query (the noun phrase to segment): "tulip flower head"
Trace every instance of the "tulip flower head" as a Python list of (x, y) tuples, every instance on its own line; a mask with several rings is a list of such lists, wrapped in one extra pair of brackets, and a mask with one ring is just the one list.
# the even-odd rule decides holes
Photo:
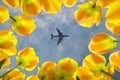
[(88, 47), (91, 52), (98, 54), (104, 54), (111, 51), (117, 46), (117, 41), (116, 43), (117, 39), (103, 32), (102, 32), (100, 33), (99, 33), (93, 36), (90, 41)]
[(102, 11), (101, 7), (94, 2), (92, 1), (88, 1), (90, 2), (86, 2), (84, 3), (79, 5), (79, 9), (77, 9), (74, 13), (75, 20), (76, 20), (79, 25), (85, 27), (89, 28), (93, 26), (95, 22), (97, 27), (98, 26), (102, 18)]
[(38, 1), (39, 0), (21, 0), (20, 7), (23, 13), (24, 14), (29, 16), (33, 16), (38, 15), (41, 11), (41, 7)]
[(31, 34), (36, 28), (36, 26), (33, 19), (26, 16), (15, 16), (13, 20), (12, 18), (11, 24), (12, 22), (12, 29), (16, 31), (15, 32), (22, 36), (27, 36)]
[[(104, 56), (95, 54), (90, 54), (86, 56), (83, 60), (83, 67), (84, 67), (88, 68), (85, 70), (89, 69), (92, 73), (91, 74), (93, 73), (94, 75), (93, 80), (100, 80), (98, 79), (103, 80), (110, 80), (112, 78), (116, 80), (118, 79), (112, 75), (114, 75), (114, 69), (111, 64), (108, 64), (106, 67), (106, 60)], [(82, 75), (85, 76), (87, 75)]]
[(43, 11), (44, 11), (48, 14), (53, 14), (57, 13), (61, 10), (62, 2), (59, 0), (38, 0), (40, 5), (42, 6)]
[(106, 16), (106, 28), (114, 34), (119, 35), (120, 35), (120, 15), (118, 14), (120, 14), (119, 10), (120, 8), (120, 4), (119, 6), (120, 2), (119, 0), (115, 2), (107, 9)]
[(109, 59), (110, 63), (116, 70), (120, 72), (120, 64), (119, 66), (120, 62), (120, 51), (116, 51), (118, 52), (114, 52), (110, 54)]
[(59, 60), (58, 64), (58, 68), (61, 70), (63, 70), (69, 73), (69, 74), (73, 73), (77, 71), (78, 65), (76, 61), (74, 59), (70, 58), (66, 58)]
[(0, 6), (0, 24), (2, 24), (6, 22), (9, 18), (9, 11), (6, 7)]
[(17, 50), (16, 47), (17, 43), (17, 39), (13, 34), (12, 36), (12, 31), (8, 30), (3, 30), (1, 31), (0, 32), (0, 51), (4, 52), (2, 53), (9, 55), (7, 56), (12, 56), (16, 54)]
[(18, 56), (16, 57), (18, 65), (20, 62), (21, 64), (19, 66), (24, 69), (28, 71), (32, 71), (38, 64), (39, 62), (39, 58), (37, 57), (35, 52), (33, 48), (29, 47), (27, 48), (25, 48), (18, 52)]
[(46, 72), (47, 72), (48, 78), (50, 80), (54, 80), (55, 79), (56, 71), (57, 64), (55, 62), (49, 61), (47, 61), (43, 63), (42, 66), (42, 70)]
[(78, 76), (80, 80), (93, 80), (94, 75), (92, 71), (91, 71), (86, 67), (81, 66), (81, 67), (78, 68), (77, 72), (77, 76)]

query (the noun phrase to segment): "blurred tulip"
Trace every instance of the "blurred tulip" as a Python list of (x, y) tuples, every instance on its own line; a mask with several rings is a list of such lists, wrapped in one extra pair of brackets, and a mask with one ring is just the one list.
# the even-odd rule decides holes
[(17, 38), (16, 37), (12, 35), (12, 31), (8, 30), (2, 30), (4, 31), (0, 31), (0, 51), (1, 51), (9, 56), (11, 56), (15, 55), (17, 51), (16, 47), (17, 43)]
[(114, 52), (110, 54), (109, 59), (110, 63), (116, 70), (120, 72), (120, 64), (119, 66), (120, 62), (120, 51), (116, 51), (118, 52)]
[(0, 6), (0, 24), (2, 24), (6, 22), (9, 18), (9, 10), (6, 8), (2, 6)]
[(4, 60), (5, 58), (5, 61), (2, 66), (1, 68), (4, 68), (10, 65), (11, 61), (10, 63), (10, 58), (5, 54), (1, 52), (0, 53), (0, 61)]
[(102, 8), (109, 8), (110, 5), (117, 1), (118, 0), (98, 0), (98, 4), (101, 5)]
[(100, 6), (98, 4), (97, 6), (95, 2), (88, 1), (90, 2), (86, 2), (84, 3), (79, 5), (79, 9), (77, 9), (74, 13), (75, 20), (76, 20), (78, 24), (84, 27), (90, 28), (91, 27), (94, 25), (95, 22), (97, 27), (101, 21), (102, 17), (102, 10)]
[(79, 0), (60, 0), (64, 2), (62, 3), (67, 7), (71, 7), (75, 5), (75, 3)]
[(38, 68), (38, 76), (39, 80), (49, 80), (47, 72), (42, 69), (43, 68)]
[(93, 72), (94, 76), (93, 80), (111, 80), (111, 78), (116, 79), (114, 80), (118, 80), (114, 75), (114, 69), (109, 63), (106, 67), (106, 60), (104, 56), (95, 54), (90, 54), (86, 56), (83, 60), (83, 67), (87, 67), (89, 70)]
[(103, 32), (96, 34), (91, 38), (91, 39), (89, 43), (88, 47), (90, 51), (96, 54), (105, 54), (113, 50), (117, 45), (117, 39)]
[(21, 0), (2, 0), (3, 3), (11, 7), (19, 7), (19, 3), (20, 5), (19, 1)]
[(70, 58), (63, 58), (65, 59), (60, 59), (58, 63), (58, 68), (61, 70), (63, 70), (69, 73), (70, 74), (76, 72), (78, 67), (78, 64), (74, 59)]
[(12, 18), (11, 24), (12, 22), (12, 29), (16, 31), (15, 32), (22, 36), (27, 36), (31, 34), (36, 28), (36, 26), (34, 22), (34, 19), (24, 16), (15, 16), (13, 20)]
[(48, 14), (54, 14), (59, 12), (61, 8), (62, 4), (63, 3), (59, 0), (39, 0), (39, 4), (41, 5), (43, 10)]
[(25, 48), (21, 50), (18, 52), (18, 56), (16, 57), (17, 61), (17, 63), (21, 63), (19, 66), (24, 69), (28, 71), (32, 71), (38, 64), (39, 62), (39, 58), (37, 57), (35, 52), (33, 48), (29, 47), (27, 48)]
[(1, 78), (4, 80), (24, 80), (26, 75), (18, 69), (17, 68), (15, 69), (3, 77)]
[(90, 54), (86, 56), (83, 60), (83, 66), (86, 67), (92, 71), (92, 72), (97, 74), (98, 75), (99, 74), (100, 76), (102, 72), (101, 71), (101, 70), (105, 70), (106, 60), (104, 56), (100, 55), (92, 54)]
[(77, 76), (78, 76), (80, 80), (93, 80), (94, 75), (92, 71), (91, 71), (86, 67), (81, 66), (81, 67), (78, 68), (77, 72)]
[(36, 75), (30, 75), (32, 76), (28, 76), (26, 80), (39, 80), (38, 76)]
[(119, 13), (120, 5), (120, 1), (117, 1), (113, 3), (108, 9), (106, 13), (106, 28), (114, 34), (120, 35), (120, 14), (119, 16), (120, 12)]
[(48, 76), (48, 79), (50, 80), (54, 80), (55, 78), (56, 70), (57, 64), (55, 62), (47, 61), (43, 63), (42, 66), (42, 70), (46, 71)]
[(20, 7), (23, 13), (24, 14), (29, 16), (33, 16), (38, 15), (41, 11), (41, 6), (38, 1), (39, 0), (21, 0)]

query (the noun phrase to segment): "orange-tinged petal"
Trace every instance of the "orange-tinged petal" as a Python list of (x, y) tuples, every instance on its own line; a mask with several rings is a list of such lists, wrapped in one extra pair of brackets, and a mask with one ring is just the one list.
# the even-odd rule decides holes
[(0, 51), (4, 52), (2, 53), (9, 55), (7, 56), (12, 56), (16, 54), (17, 52), (17, 48), (14, 46), (7, 49), (4, 49), (0, 48)]
[(0, 24), (4, 23), (5, 22), (9, 19), (9, 10), (6, 8), (2, 6), (0, 6)]
[(35, 68), (38, 64), (39, 63), (39, 59), (36, 55), (35, 50), (34, 52), (34, 48), (28, 47), (29, 48), (25, 48), (21, 50), (18, 52), (18, 56), (16, 57), (17, 61), (17, 63), (21, 63), (19, 66), (24, 69), (28, 71), (32, 71), (34, 68), (35, 70)]
[(113, 42), (116, 41), (117, 41), (117, 39), (103, 32), (99, 33), (93, 36), (90, 41), (88, 47), (91, 52), (98, 54), (104, 54), (111, 51), (117, 46), (117, 42)]
[(41, 4), (43, 10), (48, 14), (54, 14), (59, 12), (61, 8), (62, 4), (63, 3), (59, 0), (39, 0), (39, 4)]
[(56, 68), (57, 64), (55, 62), (47, 61), (42, 64), (42, 68), (44, 71), (48, 71), (53, 68)]
[(102, 8), (110, 8), (108, 7), (116, 1), (118, 0), (98, 0), (98, 4), (101, 5)]
[(106, 20), (106, 24), (105, 24), (107, 29), (113, 33), (113, 34), (120, 35), (120, 23), (113, 22), (107, 21)]
[(2, 2), (11, 7), (19, 7), (19, 0), (2, 0)]
[(86, 2), (82, 4), (81, 3), (78, 7), (80, 8), (74, 12), (74, 15), (75, 19), (80, 26), (81, 24), (81, 26), (89, 28), (93, 26), (95, 22), (97, 27), (98, 26), (102, 18), (102, 11), (101, 7), (97, 5), (95, 6), (94, 7), (95, 3), (96, 2), (88, 1), (90, 2)]
[(77, 68), (78, 68), (78, 64), (77, 63), (74, 59), (70, 58), (66, 58), (59, 60), (58, 64), (58, 68), (61, 70), (64, 70), (68, 72), (68, 73), (72, 73), (76, 72)]
[(116, 70), (120, 72), (120, 64), (119, 66), (120, 62), (120, 51), (116, 51), (118, 52), (112, 52), (114, 53), (110, 54), (109, 59), (110, 63)]
[(38, 1), (39, 0), (21, 0), (20, 7), (23, 13), (24, 14), (29, 16), (33, 16), (38, 15), (41, 11), (41, 7)]
[(17, 38), (16, 37), (12, 35), (12, 31), (8, 30), (3, 30), (1, 31), (0, 32), (0, 51), (1, 51), (9, 56), (12, 56), (16, 54), (17, 49), (16, 48), (17, 42)]
[(63, 0), (63, 4), (67, 7), (71, 7), (75, 5), (75, 3), (79, 0)]
[(0, 61), (1, 61), (5, 59), (6, 59), (2, 67), (2, 68), (6, 67), (10, 65), (10, 58), (5, 54), (1, 52), (0, 53)]
[(16, 31), (16, 33), (17, 33), (22, 36), (27, 36), (31, 34), (36, 28), (36, 26), (33, 19), (25, 16), (16, 16), (13, 18), (17, 21), (12, 20), (12, 29)]
[(97, 74), (98, 75), (100, 75), (102, 73), (101, 70), (105, 70), (105, 68), (106, 60), (104, 56), (95, 54), (90, 54), (86, 56), (83, 60), (83, 66), (87, 67), (89, 69), (93, 72)]
[(93, 72), (91, 72), (88, 68), (84, 67), (79, 67), (77, 71), (77, 76), (78, 76), (80, 80), (93, 80), (94, 75)]
[(15, 69), (3, 77), (3, 80), (24, 80), (26, 75), (18, 69), (17, 68)]
[(30, 75), (32, 76), (28, 76), (27, 79), (28, 80), (39, 80), (38, 76), (36, 75)]
[(120, 8), (120, 1), (119, 0), (117, 1), (110, 6), (107, 10), (106, 15), (106, 19), (107, 21), (111, 21), (120, 22), (120, 14), (119, 16), (120, 12), (119, 10)]
[(57, 64), (55, 62), (49, 61), (47, 61), (43, 63), (42, 66), (42, 70), (47, 72), (48, 78), (50, 80), (54, 80), (56, 75), (56, 70)]

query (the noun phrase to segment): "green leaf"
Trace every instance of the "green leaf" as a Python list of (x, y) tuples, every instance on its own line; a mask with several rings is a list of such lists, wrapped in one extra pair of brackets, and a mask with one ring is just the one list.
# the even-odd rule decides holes
[(81, 80), (77, 77), (79, 76), (76, 76), (76, 80)]
[(2, 59), (4, 60), (0, 61), (0, 69), (1, 69), (6, 60), (7, 59)]

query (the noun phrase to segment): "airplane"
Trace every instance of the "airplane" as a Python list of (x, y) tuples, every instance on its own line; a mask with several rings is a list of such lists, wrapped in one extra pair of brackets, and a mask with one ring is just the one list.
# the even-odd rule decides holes
[(55, 35), (51, 34), (51, 40), (55, 37), (59, 37), (59, 39), (57, 43), (57, 45), (59, 45), (61, 41), (62, 41), (64, 37), (69, 37), (69, 35), (63, 35), (63, 34), (57, 27), (56, 29), (58, 33), (58, 35)]

